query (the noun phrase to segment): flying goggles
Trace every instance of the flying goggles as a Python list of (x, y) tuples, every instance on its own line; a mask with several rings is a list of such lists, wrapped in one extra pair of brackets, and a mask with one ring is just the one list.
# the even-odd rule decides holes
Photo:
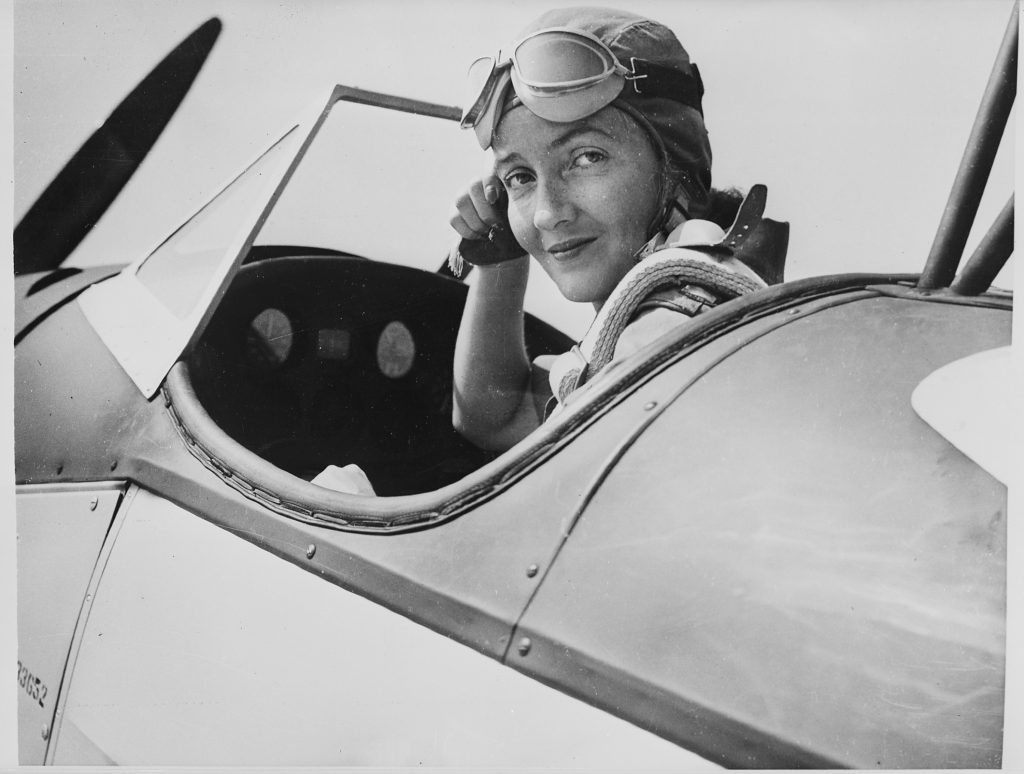
[(488, 148), (501, 115), (507, 87), (510, 82), (520, 102), (540, 118), (555, 122), (571, 122), (595, 113), (618, 97), (628, 82), (637, 95), (669, 98), (701, 111), (702, 83), (696, 66), (691, 64), (692, 75), (630, 56), (628, 69), (601, 40), (586, 32), (562, 28), (550, 28), (530, 34), (513, 45), (509, 58), (503, 59), (500, 51), (496, 57), (482, 57), (471, 64), (468, 75), (468, 97), (461, 121), (461, 128), (473, 128), (482, 148)]

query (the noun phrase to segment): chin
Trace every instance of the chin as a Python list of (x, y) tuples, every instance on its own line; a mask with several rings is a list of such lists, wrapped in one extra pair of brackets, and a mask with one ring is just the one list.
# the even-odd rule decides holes
[(553, 278), (560, 292), (567, 300), (575, 302), (601, 304), (610, 296), (621, 276), (615, 278), (615, 281), (609, 282), (606, 278), (588, 277), (568, 277), (564, 276), (560, 278)]
[(588, 294), (563, 290), (561, 290), (563, 297), (572, 302), (581, 303), (591, 303), (593, 300)]
[(580, 303), (602, 303), (610, 296), (616, 285), (628, 271), (630, 266), (610, 265), (606, 262), (590, 260), (587, 264), (581, 263), (564, 265), (552, 264), (546, 261), (540, 261), (542, 266), (563, 297), (570, 301)]
[(593, 306), (594, 312), (599, 312), (604, 304), (607, 300), (609, 294), (581, 293), (573, 294), (563, 293), (563, 296), (569, 301)]
[(599, 290), (592, 287), (582, 286), (575, 283), (556, 283), (563, 297), (570, 301), (580, 303), (590, 303), (603, 302), (609, 294), (603, 293)]

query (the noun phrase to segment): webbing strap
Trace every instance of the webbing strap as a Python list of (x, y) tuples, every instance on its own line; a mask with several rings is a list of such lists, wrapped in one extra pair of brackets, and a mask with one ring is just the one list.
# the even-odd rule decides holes
[(673, 284), (693, 284), (707, 289), (723, 300), (730, 299), (759, 289), (765, 285), (724, 268), (706, 256), (694, 250), (683, 248), (665, 248), (635, 266), (618, 285), (604, 305), (579, 346), (573, 348), (576, 363), (561, 373), (552, 372), (552, 376), (557, 378), (557, 385), (551, 385), (560, 401), (607, 365), (612, 359), (617, 341), (639, 306), (656, 289)]
[(740, 247), (755, 229), (764, 211), (767, 191), (765, 185), (757, 184), (747, 193), (728, 232), (708, 221), (692, 220), (683, 223), (666, 238), (653, 239), (641, 254), (642, 258), (620, 281), (606, 301), (580, 344), (560, 358), (549, 373), (549, 382), (553, 393), (562, 403), (569, 394), (595, 375), (612, 360), (618, 339), (644, 300), (657, 289), (670, 285), (694, 285), (708, 290), (720, 300), (727, 300), (767, 287), (760, 277), (732, 257), (734, 250)]

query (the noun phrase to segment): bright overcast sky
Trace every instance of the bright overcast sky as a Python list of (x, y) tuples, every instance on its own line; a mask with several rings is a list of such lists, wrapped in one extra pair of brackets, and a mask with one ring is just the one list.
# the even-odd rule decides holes
[[(787, 277), (850, 271), (919, 271), (924, 263), (1011, 8), (1009, 0), (769, 0), (708, 0), (700, 2), (620, 2), (671, 25), (700, 67), (707, 87), (705, 107), (715, 158), (715, 183), (743, 187), (762, 181), (769, 186), (768, 216), (793, 223)], [(460, 103), (465, 68), (476, 56), (495, 51), (550, 2), (300, 2), (180, 0), (170, 3), (117, 0), (34, 0), (15, 4), (14, 55), (15, 219), (22, 213), (88, 134), (132, 87), (176, 43), (211, 14), (225, 22), (222, 35), (190, 95), (138, 174), (72, 259), (78, 263), (127, 261), (154, 245), (256, 154), (291, 115), (333, 81), (450, 104)], [(1004, 146), (969, 251), (1012, 192), (1012, 158)]]

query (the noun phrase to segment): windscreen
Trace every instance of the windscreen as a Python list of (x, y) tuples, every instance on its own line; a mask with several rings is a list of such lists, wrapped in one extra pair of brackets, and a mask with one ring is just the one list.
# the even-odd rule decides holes
[[(255, 240), (256, 245), (308, 246), (335, 250), (433, 272), (441, 267), (458, 236), (449, 224), (456, 196), (491, 167), (491, 153), (481, 151), (472, 133), (459, 129), (458, 121), (342, 100), (334, 104)], [(590, 306), (567, 302), (537, 265), (532, 267), (525, 309), (571, 335), (581, 337), (594, 313)]]
[[(79, 300), (87, 318), (145, 395), (152, 396), (175, 359), (203, 330), (252, 244), (282, 246), (299, 255), (308, 248), (324, 248), (436, 273), (458, 238), (449, 221), (457, 194), (487, 170), (490, 159), (454, 121), (408, 111), (415, 109), (444, 113), (445, 109), (370, 94), (383, 104), (370, 105), (347, 101), (344, 87), (338, 87), (326, 104), (321, 102), (266, 152), (147, 257), (125, 268), (120, 274), (87, 290)], [(581, 338), (593, 311), (586, 305), (569, 304), (541, 270), (532, 271), (524, 308), (575, 338)], [(351, 92), (355, 98), (366, 98), (364, 93)]]
[(435, 117), (342, 101), (332, 107), (257, 238), (255, 244), (300, 245), (334, 249), (374, 259), (430, 270), (437, 270), (455, 235), (448, 222), (456, 191), (482, 172), (487, 158), (455, 122)]
[(225, 263), (237, 257), (230, 247), (238, 237), (240, 225), (254, 217), (253, 211), (268, 194), (264, 178), (276, 167), (289, 161), (297, 149), (298, 131), (292, 129), (188, 221), (151, 253), (141, 264), (136, 275), (149, 292), (180, 320), (185, 320), (207, 293), (215, 276), (226, 271)]

